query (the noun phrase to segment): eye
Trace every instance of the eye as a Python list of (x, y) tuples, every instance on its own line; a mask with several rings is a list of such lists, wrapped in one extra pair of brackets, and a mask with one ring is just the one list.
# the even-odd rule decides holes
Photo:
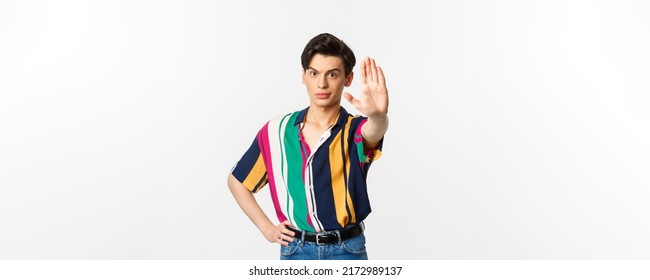
[(317, 76), (317, 73), (314, 71), (310, 71), (309, 74), (310, 76), (315, 77)]
[(336, 78), (337, 76), (337, 74), (333, 72), (331, 73), (329, 73), (328, 76), (330, 78)]

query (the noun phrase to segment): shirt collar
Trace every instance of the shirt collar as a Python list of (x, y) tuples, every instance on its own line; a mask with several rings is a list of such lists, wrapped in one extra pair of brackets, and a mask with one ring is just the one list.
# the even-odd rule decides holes
[[(340, 126), (344, 126), (347, 121), (348, 113), (341, 105), (340, 109), (339, 116), (337, 120), (337, 124)], [(309, 108), (309, 106), (298, 113), (298, 115), (295, 120), (294, 125), (299, 125), (299, 124), (304, 122), (306, 114)]]

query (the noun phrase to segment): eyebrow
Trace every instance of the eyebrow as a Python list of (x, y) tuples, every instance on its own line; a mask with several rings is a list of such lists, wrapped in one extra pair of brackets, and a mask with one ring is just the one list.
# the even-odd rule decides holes
[[(340, 72), (341, 70), (337, 68), (335, 68), (333, 69), (327, 70), (326, 73), (329, 72), (333, 72), (335, 71)], [(308, 70), (312, 70), (316, 72), (316, 73), (320, 73), (320, 72), (312, 67), (308, 67)]]

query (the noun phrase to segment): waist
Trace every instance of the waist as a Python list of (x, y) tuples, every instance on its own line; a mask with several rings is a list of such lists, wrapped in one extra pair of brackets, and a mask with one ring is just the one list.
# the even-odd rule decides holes
[(352, 238), (357, 236), (364, 232), (365, 228), (362, 222), (361, 224), (354, 224), (340, 230), (327, 231), (315, 233), (289, 227), (286, 228), (296, 233), (295, 234), (294, 238), (300, 239), (304, 241), (316, 243), (319, 245), (329, 244), (333, 244), (335, 243), (340, 244), (344, 240)]

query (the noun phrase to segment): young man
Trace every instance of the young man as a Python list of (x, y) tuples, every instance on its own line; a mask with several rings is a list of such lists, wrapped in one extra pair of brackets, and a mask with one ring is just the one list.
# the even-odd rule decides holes
[[(239, 206), (257, 227), (268, 241), (281, 244), (281, 259), (367, 259), (363, 221), (371, 211), (367, 192), (366, 177), (371, 163), (381, 155), (383, 137), (388, 127), (388, 95), (383, 72), (371, 58), (364, 59), (361, 65), (361, 93), (358, 99), (346, 92), (344, 97), (366, 117), (350, 115), (340, 104), (344, 88), (352, 84), (355, 57), (351, 49), (342, 41), (331, 34), (323, 33), (313, 38), (306, 46), (301, 57), (303, 70), (302, 81), (306, 86), (310, 104), (308, 108), (270, 120), (258, 133), (252, 144), (228, 176), (228, 185)], [(274, 224), (261, 209), (252, 195), (268, 183), (279, 224)]]

